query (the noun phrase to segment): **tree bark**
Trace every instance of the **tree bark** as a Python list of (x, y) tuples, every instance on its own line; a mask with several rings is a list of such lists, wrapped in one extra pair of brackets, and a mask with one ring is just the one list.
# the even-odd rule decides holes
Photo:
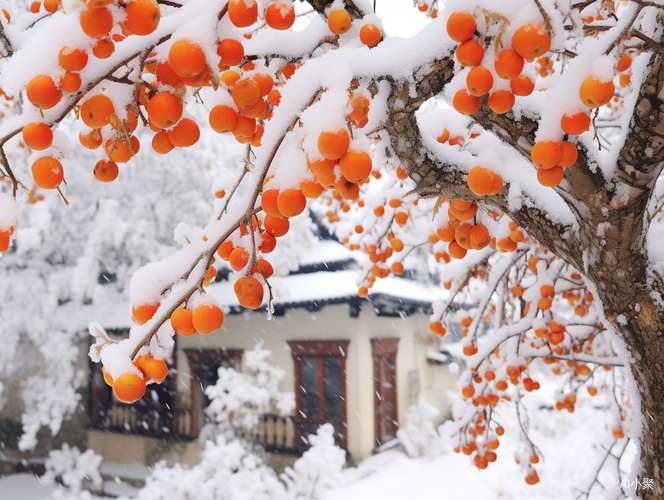
[[(532, 204), (523, 204), (519, 210), (511, 210), (504, 194), (482, 198), (481, 203), (497, 206), (547, 248), (584, 273), (596, 290), (603, 309), (601, 313), (625, 345), (630, 368), (636, 382), (641, 403), (642, 437), (640, 444), (642, 467), (639, 479), (652, 479), (652, 488), (637, 491), (646, 500), (664, 498), (664, 281), (649, 265), (646, 243), (649, 221), (648, 208), (655, 182), (664, 165), (664, 102), (660, 99), (659, 90), (664, 88), (664, 65), (661, 58), (653, 56), (649, 74), (641, 87), (625, 144), (618, 158), (616, 178), (608, 184), (599, 169), (595, 169), (589, 152), (581, 150), (577, 164), (566, 170), (566, 181), (556, 190), (577, 218), (578, 231), (551, 220)], [(446, 195), (451, 198), (481, 201), (467, 186), (465, 173), (453, 165), (444, 164), (428, 151), (420, 133), (415, 113), (426, 100), (440, 93), (454, 75), (453, 61), (447, 56), (431, 63), (431, 69), (416, 83), (417, 93), (412, 95), (412, 82), (393, 82), (386, 128), (391, 138), (392, 149), (417, 185), (416, 192), (425, 197)], [(472, 117), (475, 121), (513, 147), (529, 160), (530, 145), (534, 143), (537, 121), (521, 118), (518, 122), (510, 115), (494, 115), (484, 100), (481, 110)], [(565, 231), (569, 236), (565, 239), (560, 237)]]

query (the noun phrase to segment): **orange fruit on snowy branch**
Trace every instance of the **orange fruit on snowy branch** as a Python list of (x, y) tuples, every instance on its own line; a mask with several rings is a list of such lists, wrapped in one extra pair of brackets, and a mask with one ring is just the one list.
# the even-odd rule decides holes
[(276, 246), (276, 238), (267, 232), (263, 232), (260, 236), (260, 243), (258, 248), (262, 253), (266, 254), (272, 252)]
[(616, 71), (621, 72), (628, 70), (632, 63), (632, 58), (630, 54), (626, 52), (621, 57), (618, 62), (616, 67)]
[(429, 328), (431, 332), (441, 337), (445, 335), (446, 331), (446, 329), (440, 321), (429, 322)]
[(157, 94), (149, 101), (147, 109), (149, 120), (157, 127), (161, 129), (169, 128), (179, 121), (183, 112), (183, 106), (182, 101), (173, 95), (167, 92), (162, 92)]
[(113, 17), (110, 11), (106, 7), (100, 8), (90, 8), (84, 11), (80, 15), (80, 24), (85, 34), (92, 38), (103, 38), (109, 34), (113, 27)]
[(336, 35), (340, 35), (346, 32), (350, 28), (351, 24), (351, 18), (347, 11), (343, 9), (338, 9), (330, 12), (328, 19), (328, 27), (332, 33)]
[(138, 375), (131, 373), (126, 373), (116, 379), (113, 384), (113, 392), (116, 398), (121, 402), (130, 404), (140, 399), (146, 393), (146, 385), (143, 379)]
[(238, 271), (242, 270), (248, 263), (250, 257), (249, 253), (244, 247), (239, 247), (232, 250), (229, 257), (229, 262), (234, 271)]
[(497, 194), (502, 190), (503, 184), (502, 177), (491, 170), (480, 166), (476, 166), (468, 173), (467, 182), (469, 187), (477, 196), (493, 195)]
[(88, 55), (85, 50), (74, 48), (63, 47), (60, 51), (58, 59), (61, 67), (67, 71), (71, 71), (75, 72), (84, 69), (88, 61)]
[(470, 242), (470, 232), (473, 226), (468, 223), (463, 223), (458, 226), (455, 232), (455, 240), (463, 249), (468, 250), (472, 249)]
[(265, 229), (268, 233), (275, 237), (279, 237), (284, 236), (289, 231), (290, 225), (288, 218), (282, 217), (274, 217), (270, 215), (266, 215), (264, 221), (263, 221)]
[(351, 182), (359, 183), (367, 178), (371, 174), (372, 168), (372, 161), (370, 156), (364, 151), (350, 150), (339, 160), (339, 165), (342, 175)]
[(62, 165), (58, 160), (51, 157), (44, 157), (36, 160), (32, 165), (31, 169), (34, 182), (39, 187), (43, 189), (55, 189), (60, 185), (64, 177), (64, 171)]
[(244, 47), (239, 41), (232, 39), (222, 39), (217, 48), (217, 53), (221, 59), (221, 63), (230, 66), (237, 66), (244, 58)]
[(69, 93), (73, 93), (77, 92), (80, 88), (82, 82), (80, 76), (76, 73), (69, 72), (65, 72), (65, 73), (59, 82), (59, 86), (62, 91)]
[(240, 110), (245, 110), (250, 108), (255, 105), (260, 98), (260, 88), (258, 84), (254, 79), (248, 78), (237, 81), (233, 88), (232, 97), (235, 104)]
[(499, 90), (492, 93), (489, 97), (487, 102), (490, 108), (493, 111), (498, 114), (502, 114), (506, 113), (511, 110), (514, 105), (515, 101), (515, 97), (513, 93), (507, 90)]
[(533, 59), (541, 56), (550, 50), (551, 42), (551, 37), (543, 23), (537, 22), (524, 25), (517, 29), (512, 38), (512, 45), (515, 52), (522, 57), (526, 59)]
[(564, 176), (564, 171), (562, 167), (558, 166), (553, 166), (555, 167), (549, 169), (539, 168), (537, 170), (537, 178), (540, 183), (544, 186), (549, 187), (557, 187), (561, 182)]
[(456, 259), (462, 259), (466, 256), (467, 250), (460, 246), (456, 241), (451, 241), (448, 246), (448, 252), (450, 256)]
[(140, 325), (144, 324), (152, 318), (160, 306), (159, 302), (155, 303), (149, 304), (143, 304), (136, 306), (132, 306), (132, 316), (135, 321)]
[(91, 128), (100, 128), (106, 125), (110, 124), (111, 115), (115, 114), (114, 106), (111, 100), (105, 95), (100, 94), (89, 98), (81, 105), (80, 112), (80, 117), (87, 126)]
[(170, 85), (176, 89), (183, 87), (183, 84), (179, 76), (174, 72), (172, 68), (168, 62), (161, 62), (156, 65), (155, 73), (158, 81), (166, 85)]
[(341, 197), (348, 200), (355, 201), (359, 199), (360, 192), (359, 185), (348, 180), (342, 175), (339, 180), (334, 183), (334, 187)]
[(300, 190), (291, 188), (280, 192), (277, 198), (277, 206), (280, 213), (285, 217), (293, 217), (298, 215), (303, 212), (306, 207), (306, 198)]
[(92, 51), (94, 56), (99, 59), (105, 59), (111, 56), (115, 49), (115, 43), (109, 38), (108, 37), (97, 40), (92, 47)]
[(215, 332), (223, 325), (224, 315), (221, 309), (216, 304), (204, 304), (197, 306), (193, 313), (192, 321), (197, 332), (206, 335)]
[(559, 166), (564, 167), (569, 167), (573, 165), (576, 161), (578, 157), (578, 151), (575, 145), (568, 141), (561, 141), (560, 146), (562, 153), (561, 158), (558, 163)]
[(171, 67), (176, 74), (181, 77), (194, 77), (200, 74), (206, 68), (206, 58), (202, 48), (197, 44), (186, 39), (182, 39), (175, 42), (169, 50), (168, 61)]
[(456, 42), (463, 42), (471, 38), (475, 31), (476, 25), (474, 17), (470, 13), (463, 11), (452, 13), (448, 19), (446, 27), (448, 35)]
[(228, 106), (222, 105), (217, 105), (210, 110), (209, 122), (213, 130), (218, 133), (224, 133), (233, 131), (238, 121), (238, 117), (234, 109)]
[(321, 185), (318, 181), (305, 179), (300, 184), (300, 189), (305, 197), (314, 199), (319, 197), (325, 190), (325, 187)]
[(8, 250), (10, 243), (11, 236), (11, 232), (10, 231), (0, 230), (0, 253)]
[(376, 46), (380, 42), (382, 38), (382, 34), (380, 30), (376, 25), (370, 23), (363, 26), (360, 30), (359, 36), (362, 43), (370, 48)]
[(615, 86), (612, 80), (601, 82), (593, 76), (588, 76), (583, 82), (579, 90), (579, 95), (583, 103), (589, 107), (596, 108), (605, 105), (613, 98), (615, 90)]
[(60, 3), (59, 0), (44, 0), (44, 7), (47, 12), (52, 13), (56, 12)]
[(531, 159), (535, 165), (543, 169), (550, 169), (557, 165), (560, 160), (562, 155), (562, 151), (558, 143), (554, 141), (538, 141), (533, 147), (531, 151)]
[(590, 126), (591, 122), (590, 116), (585, 113), (582, 112), (574, 114), (565, 114), (561, 119), (561, 129), (567, 134), (574, 135), (578, 135), (588, 130)]
[(292, 3), (280, 2), (273, 2), (267, 8), (265, 14), (265, 20), (267, 25), (273, 29), (278, 30), (287, 30), (292, 26), (295, 20), (295, 12)]
[(246, 137), (251, 138), (256, 131), (257, 127), (256, 119), (246, 117), (240, 114), (237, 118), (237, 123), (235, 127), (232, 132), (236, 138), (241, 137)]
[(105, 149), (110, 159), (117, 163), (126, 163), (138, 152), (140, 145), (138, 140), (135, 136), (131, 136), (131, 147), (130, 142), (119, 139), (114, 140), (110, 140), (105, 143)]
[(265, 97), (272, 91), (274, 84), (274, 80), (269, 74), (265, 73), (257, 73), (252, 77), (255, 82), (259, 85), (260, 93), (260, 97)]
[(251, 26), (257, 20), (258, 14), (258, 8), (256, 0), (230, 0), (228, 4), (228, 11), (229, 17), (233, 25), (240, 28)]
[(274, 271), (273, 266), (266, 259), (258, 259), (258, 263), (253, 265), (252, 270), (252, 275), (255, 274), (260, 273), (263, 277), (267, 279), (271, 277)]
[(89, 133), (85, 134), (82, 132), (79, 133), (79, 141), (81, 145), (89, 149), (96, 149), (101, 145), (102, 141), (101, 135), (98, 130), (94, 130)]
[(189, 147), (194, 145), (200, 138), (200, 130), (196, 122), (188, 118), (183, 118), (173, 129), (168, 132), (168, 138), (173, 146), (178, 147)]
[(115, 162), (106, 160), (100, 160), (95, 164), (93, 172), (96, 179), (102, 182), (112, 182), (118, 177), (119, 171), (117, 164)]
[(279, 218), (284, 216), (279, 210), (277, 201), (279, 194), (279, 190), (275, 189), (268, 189), (263, 192), (261, 196), (261, 206), (264, 212), (268, 215)]
[(472, 249), (477, 250), (481, 250), (487, 246), (490, 243), (491, 237), (488, 230), (484, 224), (479, 224), (471, 228), (470, 233), (469, 242)]
[(350, 139), (348, 132), (344, 129), (339, 129), (335, 131), (324, 131), (319, 135), (318, 142), (318, 148), (320, 153), (324, 158), (334, 160), (340, 159), (348, 150)]
[(29, 101), (36, 107), (42, 109), (50, 109), (59, 103), (62, 96), (60, 91), (56, 86), (52, 78), (44, 75), (40, 75), (33, 78), (29, 81), (26, 87), (26, 94)]
[(173, 150), (175, 146), (172, 144), (166, 131), (163, 130), (156, 133), (151, 142), (153, 150), (159, 154), (166, 154)]
[(260, 117), (265, 111), (267, 107), (266, 101), (260, 98), (254, 105), (247, 109), (242, 110), (243, 115), (247, 117), (247, 118), (251, 118), (255, 119)]
[(132, 0), (125, 8), (126, 18), (122, 26), (135, 35), (144, 36), (152, 33), (157, 29), (160, 19), (160, 9), (158, 3), (154, 0)]
[(493, 86), (493, 77), (490, 71), (485, 66), (478, 66), (471, 69), (468, 74), (466, 79), (466, 83), (469, 93), (475, 96), (480, 97), (488, 93)]
[(193, 313), (191, 310), (184, 308), (178, 308), (171, 315), (170, 321), (172, 329), (178, 334), (185, 336), (191, 336), (195, 334), (196, 330), (193, 324)]
[(146, 375), (157, 383), (161, 383), (166, 377), (168, 373), (167, 365), (163, 359), (156, 359), (151, 355), (143, 355), (138, 358), (138, 363), (141, 369)]
[(186, 85), (194, 88), (198, 88), (204, 86), (210, 86), (210, 74), (208, 66), (205, 66), (203, 70), (198, 74), (192, 77), (184, 76), (180, 77), (181, 81)]
[(263, 287), (259, 281), (252, 277), (243, 277), (236, 281), (234, 285), (234, 291), (240, 305), (247, 308), (256, 309), (261, 305), (263, 298)]
[(534, 82), (528, 77), (524, 75), (520, 75), (510, 81), (510, 87), (513, 93), (517, 96), (526, 96), (530, 95), (533, 91), (535, 87)]
[(476, 40), (467, 40), (459, 44), (455, 52), (455, 56), (460, 64), (465, 67), (473, 67), (479, 65), (483, 59), (485, 54), (485, 50)]
[(471, 115), (478, 111), (481, 105), (481, 98), (473, 95), (465, 89), (461, 89), (454, 95), (453, 102), (453, 106), (455, 110), (462, 114)]
[(519, 76), (524, 67), (524, 59), (512, 49), (503, 49), (498, 55), (495, 61), (494, 66), (496, 72), (499, 77), (503, 79), (511, 80)]
[(53, 139), (53, 131), (45, 123), (39, 122), (28, 123), (23, 129), (22, 134), (23, 141), (30, 149), (37, 150), (43, 150), (51, 146)]

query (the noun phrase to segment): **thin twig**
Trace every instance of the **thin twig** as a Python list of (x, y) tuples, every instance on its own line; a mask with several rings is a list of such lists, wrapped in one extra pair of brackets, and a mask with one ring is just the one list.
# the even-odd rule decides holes
[(6, 52), (8, 57), (11, 57), (13, 54), (13, 45), (11, 41), (5, 32), (4, 25), (4, 24), (1, 20), (0, 23), (0, 40), (2, 40)]

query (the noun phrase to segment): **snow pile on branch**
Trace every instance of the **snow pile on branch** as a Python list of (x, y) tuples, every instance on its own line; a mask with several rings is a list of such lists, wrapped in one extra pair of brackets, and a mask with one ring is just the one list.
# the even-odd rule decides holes
[(99, 490), (102, 485), (102, 479), (99, 470), (103, 457), (89, 449), (82, 453), (76, 446), (72, 448), (65, 443), (61, 450), (55, 450), (51, 451), (45, 465), (46, 472), (41, 478), (41, 482), (47, 486), (57, 486), (53, 494), (54, 500), (87, 500), (93, 498), (89, 490)]
[[(260, 416), (267, 413), (276, 413), (282, 416), (291, 414), (295, 406), (293, 393), (279, 391), (279, 384), (285, 375), (285, 370), (268, 364), (272, 352), (262, 348), (262, 342), (258, 342), (252, 351), (245, 352), (244, 364), (245, 370), (241, 373), (231, 368), (220, 367), (218, 371), (219, 378), (216, 384), (206, 389), (206, 395), (212, 400), (206, 411), (211, 421), (217, 424), (215, 433), (224, 435), (228, 437), (241, 436), (249, 432), (257, 426)], [(208, 427), (203, 435), (208, 435), (213, 430)]]
[(300, 500), (315, 500), (324, 498), (326, 491), (343, 485), (348, 482), (348, 477), (343, 471), (346, 460), (345, 452), (335, 444), (334, 435), (334, 428), (331, 424), (327, 423), (318, 428), (317, 434), (308, 436), (311, 446), (300, 459), (296, 461), (292, 468), (287, 467), (281, 477), (287, 486), (290, 498)]
[(440, 418), (440, 413), (439, 409), (427, 402), (423, 396), (420, 396), (416, 405), (412, 405), (406, 415), (406, 422), (404, 426), (397, 431), (397, 437), (405, 449), (407, 454), (412, 458), (427, 456), (433, 457), (442, 453), (443, 442), (440, 435), (436, 430), (434, 422)]

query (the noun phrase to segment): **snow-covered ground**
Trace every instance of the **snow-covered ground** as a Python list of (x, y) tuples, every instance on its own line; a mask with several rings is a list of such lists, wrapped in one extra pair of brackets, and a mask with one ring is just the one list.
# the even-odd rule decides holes
[[(603, 446), (612, 442), (606, 431), (605, 412), (589, 404), (579, 406), (574, 414), (545, 409), (534, 409), (533, 404), (539, 405), (538, 398), (532, 398), (529, 436), (541, 452), (541, 460), (537, 467), (541, 481), (535, 486), (526, 485), (521, 467), (514, 462), (516, 447), (507, 438), (511, 432), (517, 432), (517, 424), (508, 420), (508, 414), (502, 415), (507, 433), (498, 450), (498, 460), (483, 471), (476, 470), (468, 457), (453, 453), (448, 442), (444, 454), (433, 457), (409, 458), (402, 450), (392, 449), (374, 456), (360, 463), (357, 468), (345, 470), (350, 483), (330, 491), (324, 500), (364, 500), (378, 498), (385, 500), (402, 500), (406, 499), (429, 500), (451, 499), (458, 500), (558, 500), (576, 498), (579, 492), (587, 489), (594, 476), (597, 465), (604, 456)], [(50, 491), (42, 486), (37, 477), (26, 474), (20, 474), (0, 479), (0, 500), (46, 500)], [(612, 492), (619, 484), (615, 460), (610, 459), (600, 475), (601, 482)], [(635, 451), (629, 447), (621, 464), (623, 471), (629, 468)], [(606, 498), (606, 491), (595, 484), (590, 499)], [(623, 447), (619, 442), (615, 449), (619, 450)]]

